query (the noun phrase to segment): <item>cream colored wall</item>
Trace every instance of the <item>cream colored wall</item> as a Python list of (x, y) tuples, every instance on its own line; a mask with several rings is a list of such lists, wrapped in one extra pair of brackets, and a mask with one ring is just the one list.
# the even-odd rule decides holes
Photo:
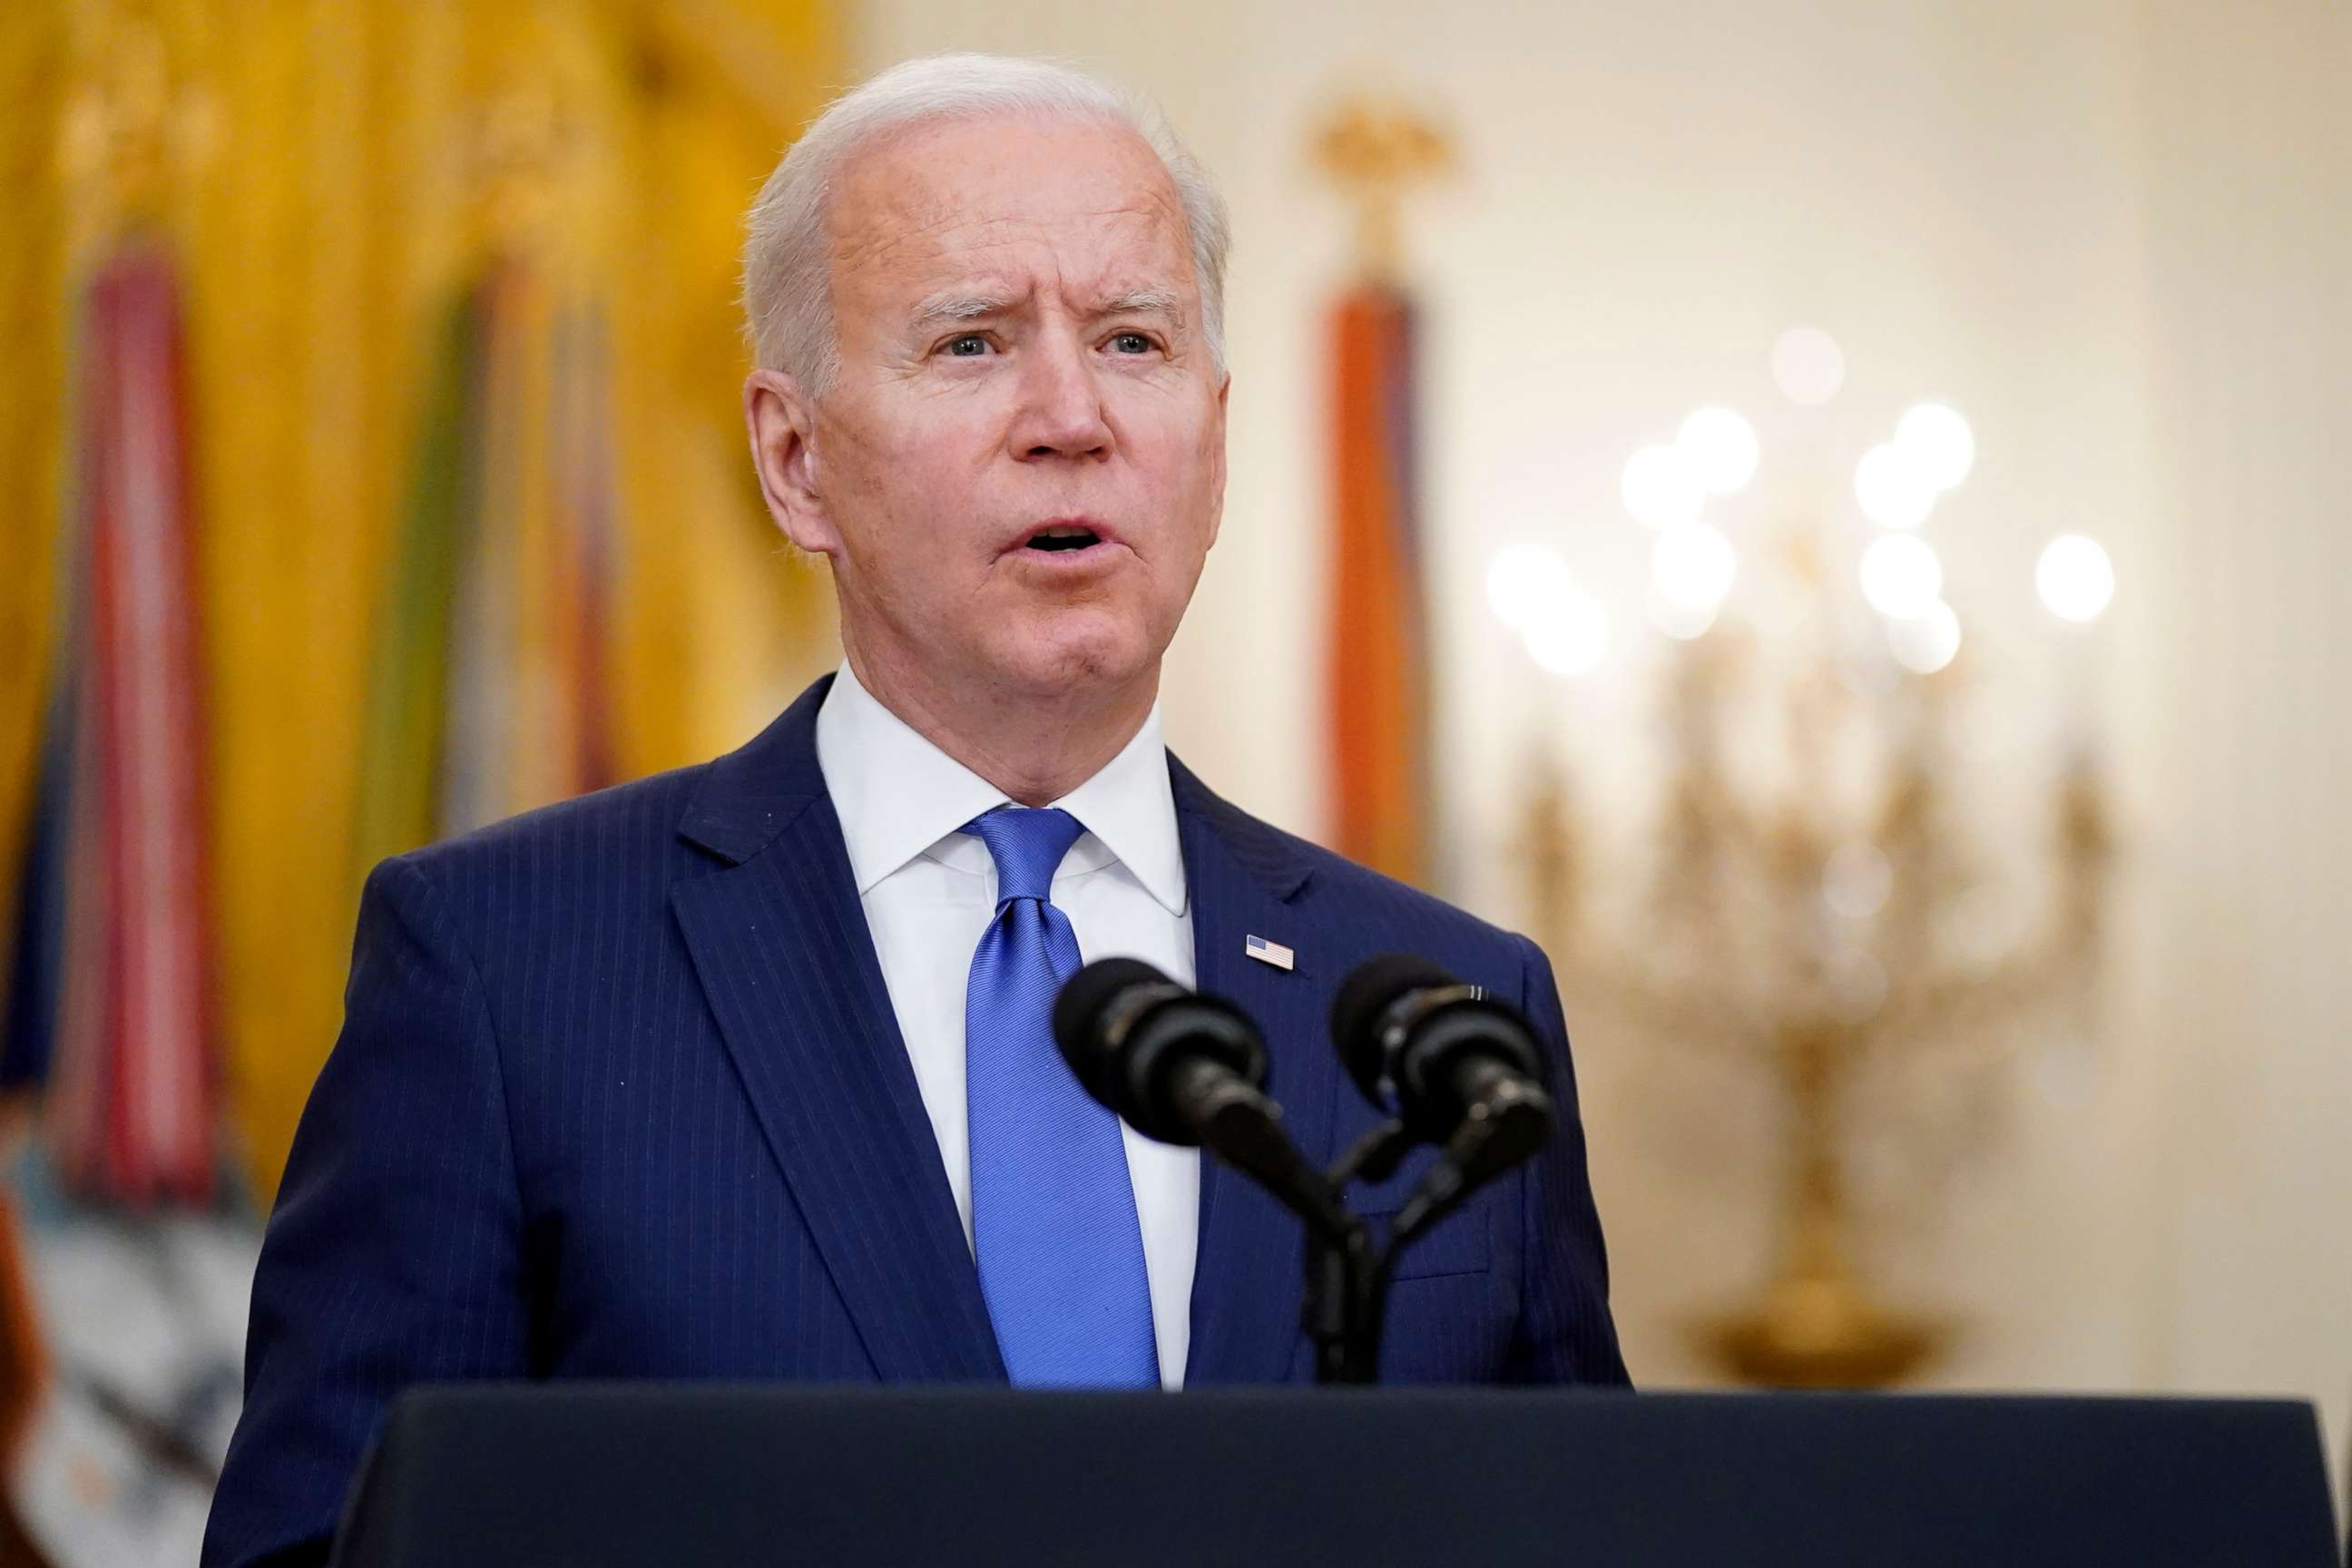
[(2352, 828), (2345, 814), (2352, 795), (2352, 648), (2343, 631), (2352, 603), (2352, 123), (2340, 89), (2352, 68), (2352, 11), (2317, 4), (2234, 9), (2198, 25), (2172, 19), (2144, 33), (2155, 435), (2168, 490), (2154, 519), (2155, 599), (2145, 664), (2118, 693), (2142, 746), (2153, 820), (2167, 827), (2150, 868), (2144, 1027), (2170, 1070), (2147, 1095), (2135, 1161), (2155, 1242), (2156, 1305), (2171, 1357), (2158, 1372), (2189, 1387), (2302, 1387), (2323, 1396), (2341, 1452), (2352, 1368)]
[[(1528, 733), (1556, 736), (1601, 797), (1640, 798), (1638, 693), (1656, 640), (1638, 631), (1643, 539), (1614, 497), (1622, 457), (1700, 400), (1729, 400), (1758, 419), (1768, 463), (1733, 531), (1842, 494), (1845, 465), (1919, 395), (1942, 394), (1971, 415), (1983, 453), (1975, 477), (1930, 525), (1975, 648), (2022, 721), (2009, 772), (2087, 735), (2113, 764), (2129, 845), (2098, 1039), (2049, 1041), (2019, 1063), (1986, 1152), (1940, 1177), (1932, 1228), (1887, 1239), (1880, 1264), (1908, 1295), (1954, 1308), (1976, 1326), (1937, 1380), (1951, 1384), (2271, 1390), (2320, 1398), (2340, 1449), (2352, 1380), (2352, 839), (2348, 833), (2352, 551), (2343, 534), (2352, 334), (2352, 115), (2328, 100), (2352, 65), (2352, 13), (2320, 0), (2160, 9), (2119, 3), (1436, 4), (1433, 0), (1110, 6), (1031, 0), (866, 0), (857, 54), (867, 66), (950, 47), (1057, 54), (1101, 68), (1157, 98), (1227, 186), (1239, 234), (1229, 313), (1235, 378), (1227, 527), (1168, 673), (1174, 743), (1226, 792), (1287, 826), (1317, 827), (1322, 495), (1318, 309), (1345, 261), (1345, 216), (1309, 173), (1302, 147), (1319, 93), (1368, 76), (1423, 90), (1453, 117), (1466, 176), (1413, 209), (1414, 270), (1427, 308), (1427, 525), (1440, 637), (1446, 823), (1462, 900), (1506, 923), (1525, 921), (1504, 852)], [(1629, 1355), (1645, 1383), (1702, 1380), (1677, 1324), (1751, 1279), (1763, 1233), (1757, 1166), (1694, 1148), (1689, 1118), (1659, 1087), (1752, 1102), (1752, 1089), (1581, 1034), (1578, 1055)], [(1557, 542), (1609, 603), (1619, 631), (1609, 666), (1575, 690), (1539, 679), (1483, 609), (1481, 576), (1494, 549), (1523, 536)], [(2124, 582), (2116, 609), (2089, 637), (2057, 638), (2028, 587), (2040, 542), (2070, 528), (2104, 539)], [(1809, 419), (1775, 398), (1764, 369), (1773, 334), (1800, 321), (1836, 332), (1850, 358), (1846, 391)], [(1733, 1149), (1761, 1152), (1761, 1111), (1732, 1102)]]

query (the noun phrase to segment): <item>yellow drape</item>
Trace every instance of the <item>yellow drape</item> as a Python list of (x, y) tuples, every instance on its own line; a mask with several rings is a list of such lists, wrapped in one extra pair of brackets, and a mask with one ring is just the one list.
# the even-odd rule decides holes
[[(841, 78), (835, 20), (824, 0), (13, 0), (0, 22), (0, 921), (8, 921), (48, 658), (54, 546), (67, 475), (73, 282), (92, 249), (134, 215), (161, 226), (184, 262), (209, 696), (215, 884), (226, 1071), (239, 1147), (260, 1194), (272, 1190), (302, 1101), (337, 1028), (356, 889), (350, 837), (370, 627), (400, 506), (436, 322), (497, 225), (523, 224), (553, 277), (606, 305), (621, 514), (615, 728), (622, 771), (633, 774), (709, 755), (743, 739), (833, 653), (828, 594), (768, 525), (749, 475), (736, 401), (743, 364), (733, 303), (740, 213), (786, 140)], [(144, 113), (155, 175), (141, 183), (90, 151)], [(161, 60), (161, 99), (124, 88), (128, 60)]]

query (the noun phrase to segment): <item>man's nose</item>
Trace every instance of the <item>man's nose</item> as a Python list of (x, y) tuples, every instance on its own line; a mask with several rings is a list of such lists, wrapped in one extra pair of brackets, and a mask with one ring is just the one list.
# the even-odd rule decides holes
[(1024, 369), (1021, 406), (1010, 435), (1014, 456), (1025, 459), (1104, 458), (1109, 454), (1114, 439), (1104, 415), (1101, 387), (1087, 346), (1075, 338), (1049, 332), (1034, 342)]

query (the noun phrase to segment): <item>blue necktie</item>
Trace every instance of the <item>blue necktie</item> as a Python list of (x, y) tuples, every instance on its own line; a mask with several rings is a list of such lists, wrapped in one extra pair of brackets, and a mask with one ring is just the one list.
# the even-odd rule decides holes
[(1061, 984), (1081, 966), (1079, 949), (1069, 919), (1049, 901), (1054, 871), (1085, 828), (1065, 811), (1008, 807), (990, 811), (964, 826), (988, 847), (998, 870), (998, 908), (971, 961), (967, 994), (967, 1098), (975, 1253), (981, 1286), (1013, 1384), (1157, 1386), (1156, 1341), (1139, 1225), (1118, 1121), (1087, 1095), (1063, 1062), (1051, 1035), (1051, 1011)]

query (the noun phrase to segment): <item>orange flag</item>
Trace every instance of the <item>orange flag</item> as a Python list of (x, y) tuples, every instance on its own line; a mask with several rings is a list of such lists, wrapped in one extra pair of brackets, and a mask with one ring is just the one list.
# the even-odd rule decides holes
[(1424, 605), (1415, 515), (1412, 360), (1413, 327), (1411, 302), (1390, 286), (1368, 282), (1353, 288), (1339, 300), (1331, 326), (1337, 350), (1333, 439), (1336, 593), (1328, 663), (1336, 849), (1349, 858), (1406, 882), (1420, 883), (1429, 872), (1428, 678)]

